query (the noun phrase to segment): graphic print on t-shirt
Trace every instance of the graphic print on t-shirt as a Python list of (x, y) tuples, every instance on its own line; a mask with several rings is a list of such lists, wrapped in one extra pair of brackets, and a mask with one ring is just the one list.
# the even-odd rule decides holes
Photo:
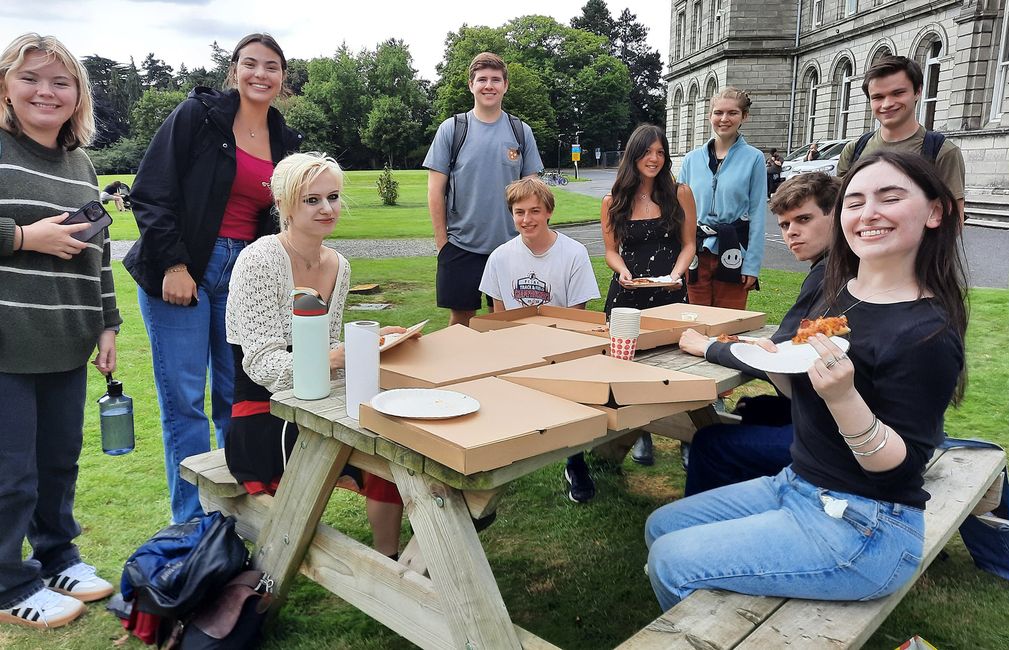
[(528, 276), (517, 279), (513, 286), (513, 298), (524, 306), (537, 306), (549, 303), (551, 295), (549, 284), (542, 280), (536, 277), (536, 273), (530, 273)]

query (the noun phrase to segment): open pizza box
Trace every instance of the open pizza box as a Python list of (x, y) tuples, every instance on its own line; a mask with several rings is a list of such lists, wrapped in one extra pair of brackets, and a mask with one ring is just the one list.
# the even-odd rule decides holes
[(599, 410), (500, 379), (489, 377), (444, 387), (468, 395), (479, 401), (480, 409), (472, 414), (441, 420), (408, 419), (383, 415), (365, 403), (361, 405), (360, 422), (364, 427), (464, 474), (492, 470), (550, 451), (584, 444), (605, 435), (607, 428), (606, 415)]
[(410, 387), (431, 388), (505, 373), (587, 355), (601, 355), (608, 350), (609, 343), (598, 338), (566, 331), (529, 326), (517, 329), (513, 332), (483, 334), (461, 325), (455, 325), (407, 342), (382, 354), (380, 364), (380, 386), (385, 389)]
[[(687, 321), (690, 327), (709, 336), (717, 336), (721, 334), (737, 334), (761, 328), (766, 322), (766, 314), (761, 312), (729, 309), (700, 305), (678, 303), (649, 308), (642, 311), (642, 323), (646, 317), (682, 321)], [(696, 314), (696, 320), (690, 321), (690, 314)]]
[(701, 407), (717, 398), (715, 382), (711, 379), (606, 356), (593, 356), (509, 373), (499, 378), (597, 408), (607, 413), (609, 429), (620, 430), (646, 424), (660, 418)]
[[(470, 327), (480, 332), (504, 329), (526, 324), (540, 325), (592, 335), (609, 340), (609, 333), (604, 313), (587, 310), (544, 305), (536, 307), (526, 307), (477, 316), (470, 320)], [(648, 317), (643, 313), (637, 349), (643, 350), (677, 343), (681, 333), (695, 324), (666, 318)]]

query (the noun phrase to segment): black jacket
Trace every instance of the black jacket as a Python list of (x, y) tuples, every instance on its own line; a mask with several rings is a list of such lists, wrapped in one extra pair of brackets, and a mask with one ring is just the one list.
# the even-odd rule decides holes
[[(236, 172), (236, 144), (232, 129), (240, 99), (237, 91), (222, 92), (198, 86), (171, 114), (157, 131), (141, 163), (131, 194), (133, 210), (141, 236), (125, 257), (124, 264), (137, 283), (149, 295), (160, 298), (165, 268), (184, 262), (197, 285), (201, 282), (221, 224)], [(268, 117), (272, 160), (274, 164), (299, 148), (303, 136), (286, 126), (279, 111), (271, 106)], [(277, 232), (278, 224), (268, 208), (259, 215), (258, 236)]]

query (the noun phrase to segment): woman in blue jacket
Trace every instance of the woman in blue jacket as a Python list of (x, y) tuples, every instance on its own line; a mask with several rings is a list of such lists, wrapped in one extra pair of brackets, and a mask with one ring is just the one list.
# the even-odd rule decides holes
[(162, 422), (166, 467), (173, 523), (183, 522), (202, 512), (196, 488), (180, 478), (178, 464), (188, 456), (209, 451), (209, 422), (203, 407), (207, 374), (210, 370), (213, 421), (219, 448), (223, 446), (230, 422), (234, 380), (233, 356), (225, 334), (225, 314), (231, 270), (242, 248), (262, 235), (277, 232), (278, 225), (271, 212), (269, 181), (276, 163), (300, 147), (301, 136), (286, 126), (280, 112), (270, 105), (283, 89), (288, 64), (277, 42), (267, 34), (250, 34), (240, 41), (232, 56), (225, 93), (198, 86), (173, 112), (157, 131), (141, 164), (131, 197), (141, 236), (123, 262), (140, 287), (138, 299), (151, 344), (152, 360)]
[(747, 92), (728, 86), (712, 97), (709, 119), (714, 135), (706, 144), (688, 153), (684, 159), (678, 181), (689, 185), (695, 199), (697, 211), (697, 256), (688, 273), (688, 298), (690, 303), (745, 310), (748, 291), (756, 287), (763, 254), (767, 192), (767, 179), (764, 156), (758, 149), (747, 144), (739, 130), (748, 117), (751, 101)]

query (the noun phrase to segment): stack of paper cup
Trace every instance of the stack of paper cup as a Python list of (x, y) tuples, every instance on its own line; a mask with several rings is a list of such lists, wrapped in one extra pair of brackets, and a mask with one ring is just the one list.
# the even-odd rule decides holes
[(629, 360), (633, 359), (636, 349), (640, 328), (641, 311), (634, 308), (622, 308), (618, 307), (611, 310), (609, 328), (610, 326), (610, 354), (615, 358)]

